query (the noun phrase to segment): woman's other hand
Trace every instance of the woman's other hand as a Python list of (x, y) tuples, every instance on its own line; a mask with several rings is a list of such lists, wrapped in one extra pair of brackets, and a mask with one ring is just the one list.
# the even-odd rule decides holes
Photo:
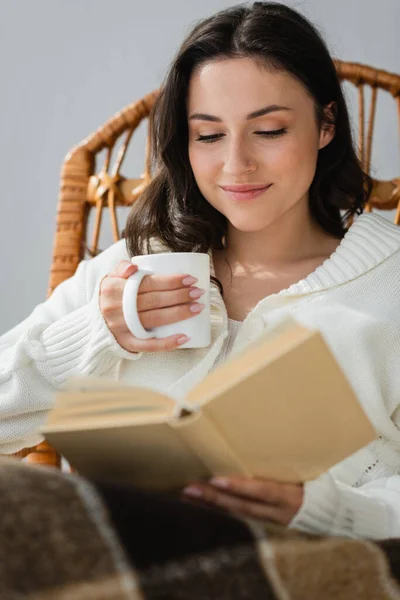
[[(195, 301), (203, 295), (204, 291), (193, 286), (198, 280), (189, 275), (146, 275), (140, 284), (137, 303), (138, 313), (142, 326), (146, 329), (173, 323), (191, 318), (203, 310), (204, 305)], [(128, 261), (121, 261), (114, 270), (102, 280), (100, 288), (100, 308), (108, 327), (121, 347), (130, 352), (152, 352), (174, 350), (186, 342), (188, 338), (182, 334), (178, 334), (160, 339), (154, 338), (143, 340), (134, 337), (128, 328), (124, 318), (122, 306), (122, 298), (127, 279), (137, 271), (138, 267)]]
[(287, 526), (303, 504), (303, 484), (280, 483), (259, 478), (253, 478), (237, 476), (218, 477), (211, 479), (208, 484), (194, 484), (184, 488), (184, 494), (189, 497), (205, 501), (227, 510), (232, 513), (264, 521), (271, 521)]

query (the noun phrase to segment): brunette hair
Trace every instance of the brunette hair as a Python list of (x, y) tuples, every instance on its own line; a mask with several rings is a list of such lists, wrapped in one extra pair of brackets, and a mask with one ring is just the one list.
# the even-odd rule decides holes
[[(309, 205), (312, 216), (323, 229), (334, 236), (343, 238), (352, 215), (361, 213), (372, 188), (371, 178), (362, 170), (354, 148), (347, 107), (333, 60), (321, 36), (313, 25), (302, 15), (285, 5), (273, 2), (255, 2), (251, 5), (238, 5), (222, 11), (198, 23), (183, 42), (171, 65), (149, 119), (152, 164), (154, 177), (130, 212), (125, 233), (128, 251), (131, 256), (151, 252), (150, 239), (156, 236), (173, 251), (206, 252), (224, 247), (227, 227), (227, 219), (204, 198), (197, 185), (190, 165), (188, 149), (187, 99), (189, 82), (193, 72), (205, 63), (216, 59), (249, 57), (262, 62), (266, 67), (289, 73), (302, 83), (314, 101), (317, 122), (320, 127), (335, 126), (335, 136), (329, 144), (319, 151), (315, 175), (309, 190)], [(334, 101), (334, 118), (329, 118), (323, 108)]]

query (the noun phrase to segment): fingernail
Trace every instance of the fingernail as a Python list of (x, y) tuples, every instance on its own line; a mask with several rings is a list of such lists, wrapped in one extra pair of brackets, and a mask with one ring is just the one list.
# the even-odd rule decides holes
[(198, 313), (202, 311), (204, 309), (205, 305), (205, 304), (198, 303), (194, 303), (190, 305), (189, 310), (194, 313)]
[(199, 498), (203, 496), (203, 495), (202, 491), (198, 488), (193, 486), (189, 486), (185, 488), (184, 487), (183, 493), (191, 497)]
[(205, 293), (205, 290), (197, 288), (195, 288), (189, 293), (190, 297), (194, 298), (198, 298)]
[(227, 478), (221, 477), (210, 478), (210, 483), (215, 486), (221, 488), (225, 488), (225, 489), (229, 487), (229, 481)]
[(188, 336), (184, 335), (177, 339), (177, 344), (180, 345), (184, 344), (185, 342), (189, 341), (190, 338)]
[(182, 280), (182, 284), (185, 286), (189, 286), (197, 282), (199, 280), (191, 276), (187, 276)]
[(126, 277), (129, 275), (133, 274), (134, 270), (135, 272), (136, 266), (134, 265), (130, 265), (125, 271), (123, 276)]

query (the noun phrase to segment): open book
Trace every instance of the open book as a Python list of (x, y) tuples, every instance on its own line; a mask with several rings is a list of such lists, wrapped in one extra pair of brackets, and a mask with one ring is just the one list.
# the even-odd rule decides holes
[(214, 475), (242, 474), (263, 477), (278, 481), (299, 482), (314, 478), (376, 438), (376, 434), (349, 384), (320, 333), (301, 326), (291, 319), (284, 322), (214, 370), (186, 396), (184, 410), (179, 408), (173, 399), (152, 389), (128, 386), (101, 379), (75, 379), (57, 396), (55, 405), (42, 432), (47, 440), (84, 476), (128, 482), (147, 489), (172, 490)]

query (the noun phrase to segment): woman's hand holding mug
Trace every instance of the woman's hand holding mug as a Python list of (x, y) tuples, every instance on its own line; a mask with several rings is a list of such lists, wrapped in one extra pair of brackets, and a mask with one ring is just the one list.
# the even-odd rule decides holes
[[(144, 276), (140, 283), (137, 296), (137, 313), (141, 324), (146, 330), (187, 320), (201, 313), (206, 306), (200, 302), (196, 302), (206, 291), (194, 286), (197, 279), (188, 274), (173, 274), (169, 275), (157, 274)], [(188, 336), (178, 332), (163, 338), (139, 339), (133, 335), (127, 325), (123, 310), (123, 300), (124, 290), (128, 279), (138, 271), (138, 266), (128, 261), (121, 261), (117, 266), (114, 271), (102, 280), (100, 288), (100, 308), (108, 327), (121, 347), (130, 352), (148, 352), (167, 351), (175, 349), (190, 341)]]

